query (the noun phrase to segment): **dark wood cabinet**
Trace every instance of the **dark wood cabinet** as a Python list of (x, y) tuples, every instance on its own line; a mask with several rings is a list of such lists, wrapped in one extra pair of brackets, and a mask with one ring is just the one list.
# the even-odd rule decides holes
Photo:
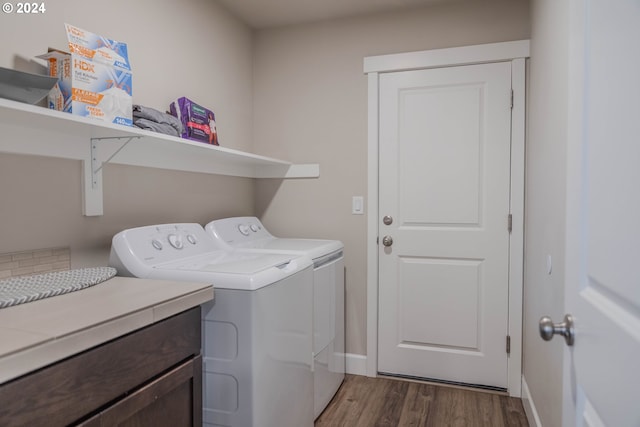
[(200, 426), (202, 422), (202, 375), (200, 306), (184, 312), (9, 382), (0, 387), (0, 426), (40, 425), (55, 426), (73, 425), (94, 426)]

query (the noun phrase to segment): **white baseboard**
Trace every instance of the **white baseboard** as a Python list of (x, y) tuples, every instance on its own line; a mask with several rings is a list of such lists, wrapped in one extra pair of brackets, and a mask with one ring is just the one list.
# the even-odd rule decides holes
[(345, 369), (347, 374), (350, 374), (366, 376), (367, 368), (366, 364), (367, 358), (365, 355), (346, 353), (346, 364)]
[(538, 415), (533, 399), (531, 395), (526, 381), (524, 375), (522, 377), (522, 401), (526, 416), (530, 426), (535, 427), (542, 427), (542, 424)]

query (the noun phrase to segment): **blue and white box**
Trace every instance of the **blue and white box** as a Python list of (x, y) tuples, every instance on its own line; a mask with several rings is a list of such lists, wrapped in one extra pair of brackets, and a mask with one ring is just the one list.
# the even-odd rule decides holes
[(49, 108), (103, 121), (132, 126), (132, 73), (126, 44), (102, 37), (65, 23), (68, 41), (69, 53), (52, 49), (47, 53), (37, 57), (47, 60), (49, 67), (49, 75), (60, 79), (49, 95)]

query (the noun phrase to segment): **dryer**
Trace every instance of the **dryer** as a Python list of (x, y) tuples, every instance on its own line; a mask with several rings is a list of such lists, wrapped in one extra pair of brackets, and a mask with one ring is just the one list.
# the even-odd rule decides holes
[(314, 419), (319, 416), (331, 400), (344, 380), (345, 370), (344, 291), (344, 262), (342, 242), (336, 240), (279, 238), (272, 235), (256, 217), (237, 217), (214, 220), (204, 227), (211, 235), (230, 250), (238, 252), (272, 254), (285, 252), (294, 255), (305, 255), (314, 261), (313, 296), (314, 405)]
[(124, 230), (113, 237), (110, 263), (122, 276), (204, 282), (214, 284), (214, 300), (202, 305), (203, 379), (203, 425), (219, 426), (294, 427), (313, 425), (312, 291), (313, 271), (312, 262), (308, 257), (278, 253), (246, 253), (225, 249), (198, 224), (165, 224)]

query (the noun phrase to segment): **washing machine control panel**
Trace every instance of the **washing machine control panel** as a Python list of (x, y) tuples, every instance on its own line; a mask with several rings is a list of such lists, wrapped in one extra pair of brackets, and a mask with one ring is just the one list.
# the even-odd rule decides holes
[(206, 229), (210, 232), (217, 238), (224, 242), (234, 245), (261, 239), (273, 237), (264, 227), (258, 218), (254, 217), (237, 217), (233, 218), (227, 218), (213, 221), (206, 225)]
[(141, 261), (149, 265), (172, 261), (178, 258), (193, 256), (220, 249), (218, 243), (207, 234), (202, 226), (198, 224), (166, 224), (142, 227), (126, 230), (117, 234), (114, 238), (113, 245), (126, 245), (127, 251), (119, 253), (129, 253)]

